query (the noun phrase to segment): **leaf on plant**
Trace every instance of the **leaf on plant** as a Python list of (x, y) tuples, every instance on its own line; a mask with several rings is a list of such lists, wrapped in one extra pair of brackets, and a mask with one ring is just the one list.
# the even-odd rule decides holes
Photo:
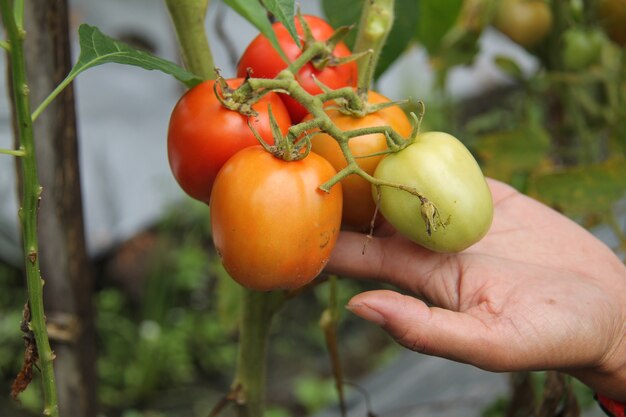
[(147, 52), (136, 49), (122, 42), (116, 40), (104, 34), (96, 27), (84, 24), (79, 27), (79, 40), (81, 51), (78, 60), (70, 72), (67, 78), (73, 78), (86, 69), (107, 63), (115, 63), (140, 67), (149, 70), (158, 70), (164, 73), (171, 75), (189, 87), (193, 86), (203, 81), (200, 77), (189, 72), (175, 63), (155, 56)]
[[(322, 0), (322, 8), (325, 16), (329, 23), (335, 28), (343, 26), (348, 26), (359, 23), (361, 12), (363, 8), (364, 0)], [(344, 40), (345, 44), (350, 48), (353, 48), (358, 27), (358, 26), (351, 30)]]
[(288, 31), (298, 47), (302, 47), (295, 25), (294, 18), (295, 0), (263, 0), (263, 3), (267, 10), (275, 16), (277, 20), (283, 24)]
[(506, 74), (516, 80), (523, 80), (524, 78), (523, 73), (516, 61), (508, 57), (500, 55), (495, 57), (494, 61), (498, 68)]
[(472, 148), (480, 161), (485, 175), (510, 183), (515, 174), (529, 174), (542, 164), (545, 160), (550, 146), (550, 136), (546, 131), (538, 127), (492, 133), (478, 138)]
[(462, 4), (462, 0), (421, 0), (419, 3), (419, 20), (417, 24), (417, 33), (416, 31), (417, 40), (422, 43), (430, 55), (436, 55), (440, 50), (442, 40), (446, 34), (455, 24), (461, 10)]
[(271, 23), (267, 15), (266, 9), (257, 0), (224, 0), (225, 3), (259, 30), (269, 41), (285, 62), (289, 64), (288, 59), (279, 44)]
[(616, 201), (626, 196), (626, 178), (623, 174), (626, 170), (626, 161), (621, 158), (615, 158), (599, 164), (574, 167), (531, 177), (528, 194), (571, 216), (596, 215), (612, 209)]

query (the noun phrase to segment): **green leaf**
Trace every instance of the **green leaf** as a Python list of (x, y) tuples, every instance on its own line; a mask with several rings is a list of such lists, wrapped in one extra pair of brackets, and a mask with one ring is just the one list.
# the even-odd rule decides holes
[(274, 15), (276, 19), (284, 25), (295, 42), (298, 47), (302, 47), (299, 37), (296, 30), (294, 19), (295, 0), (263, 0), (263, 2), (268, 11)]
[(511, 77), (516, 80), (523, 80), (524, 76), (522, 71), (516, 61), (506, 56), (500, 55), (495, 57), (494, 62), (498, 67), (502, 71), (507, 75)]
[[(343, 26), (349, 26), (354, 24), (358, 25), (360, 18), (361, 12), (363, 8), (364, 0), (322, 0), (321, 4), (325, 17), (331, 25), (336, 28)], [(358, 27), (354, 27), (350, 32), (344, 41), (350, 49), (354, 46), (355, 38), (358, 31)]]
[(460, 12), (462, 4), (462, 0), (420, 0), (419, 5), (419, 20), (416, 34), (418, 41), (420, 41), (431, 55), (435, 55), (439, 52), (442, 40), (446, 34), (454, 25)]
[(266, 9), (256, 0), (224, 0), (225, 3), (259, 30), (270, 42), (275, 49), (286, 63), (289, 61), (279, 44), (271, 23), (267, 15)]
[(173, 62), (157, 57), (147, 52), (136, 49), (124, 43), (114, 39), (104, 34), (96, 27), (85, 24), (81, 24), (78, 31), (81, 52), (77, 61), (67, 76), (32, 113), (31, 117), (34, 122), (47, 106), (82, 72), (90, 68), (107, 63), (115, 63), (140, 67), (149, 70), (158, 70), (174, 77), (190, 88), (202, 82), (202, 78), (186, 70)]
[(550, 135), (540, 127), (528, 128), (492, 133), (478, 138), (472, 147), (480, 162), (485, 175), (494, 178), (510, 183), (515, 176), (521, 174), (529, 174), (542, 164), (546, 159), (550, 144)]
[(389, 67), (406, 49), (412, 40), (414, 29), (418, 21), (419, 15), (419, 2), (415, 0), (396, 0), (394, 8), (395, 19), (393, 27), (381, 52), (375, 74), (376, 79), (386, 71)]
[(529, 186), (529, 194), (549, 205), (571, 216), (598, 215), (612, 209), (615, 203), (626, 195), (626, 161), (622, 159), (612, 159), (600, 164), (580, 166), (568, 168), (538, 176), (532, 177)]
[(81, 51), (78, 60), (70, 72), (67, 78), (73, 79), (84, 70), (106, 63), (115, 63), (140, 67), (149, 70), (158, 70), (174, 77), (189, 87), (193, 86), (203, 81), (200, 77), (196, 76), (173, 62), (157, 57), (149, 53), (138, 50), (122, 42), (116, 40), (102, 33), (98, 28), (84, 24), (79, 27), (78, 33)]
[[(395, 0), (394, 11), (395, 16), (394, 25), (388, 37), (379, 59), (375, 75), (376, 79), (404, 52), (414, 36), (415, 27), (418, 21), (419, 1), (413, 0)], [(356, 23), (357, 25), (347, 36), (344, 41), (349, 48), (353, 48), (363, 6), (364, 0), (322, 0), (322, 5), (324, 13), (328, 21), (333, 27), (348, 26)]]

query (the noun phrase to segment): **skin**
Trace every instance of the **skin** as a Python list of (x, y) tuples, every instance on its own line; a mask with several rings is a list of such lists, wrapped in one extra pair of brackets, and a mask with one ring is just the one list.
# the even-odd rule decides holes
[(460, 253), (448, 254), (434, 253), (409, 241), (385, 223), (367, 243), (365, 255), (361, 254), (367, 236), (352, 232), (342, 232), (327, 268), (330, 272), (357, 278), (374, 279), (393, 284), (413, 296), (389, 290), (375, 290), (356, 295), (346, 307), (359, 316), (381, 326), (399, 343), (412, 350), (474, 365), (488, 371), (559, 370), (575, 376), (595, 391), (622, 402), (626, 401), (626, 266), (610, 249), (580, 226), (555, 211), (501, 183), (489, 180), (495, 206), (494, 221), (489, 232), (480, 242)]

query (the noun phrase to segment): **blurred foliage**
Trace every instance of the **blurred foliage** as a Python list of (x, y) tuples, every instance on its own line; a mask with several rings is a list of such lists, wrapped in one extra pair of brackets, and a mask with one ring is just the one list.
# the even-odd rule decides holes
[[(156, 235), (156, 243), (137, 256), (148, 257), (148, 266), (142, 274), (131, 279), (142, 279), (140, 295), (129, 293), (123, 283), (114, 282), (113, 277), (101, 277), (96, 295), (98, 362), (98, 395), (104, 417), (206, 417), (207, 413), (229, 389), (237, 351), (237, 329), (240, 287), (227, 276), (212, 246), (207, 205), (188, 200), (172, 208), (153, 229), (145, 232)], [(281, 417), (306, 413), (325, 404), (336, 403), (336, 394), (319, 319), (328, 302), (328, 285), (322, 283), (287, 303), (275, 320), (271, 336), (270, 372), (272, 381), (268, 387), (277, 402), (271, 402), (267, 417)], [(21, 365), (23, 343), (19, 328), (23, 303), (22, 277), (20, 272), (0, 264), (0, 368), (1, 386), (7, 387), (0, 404), (0, 412), (7, 408), (6, 416), (36, 415), (42, 404), (36, 381), (20, 398), (21, 405), (8, 403), (8, 387)], [(341, 322), (340, 349), (347, 358), (348, 376), (359, 377), (390, 356), (384, 352), (396, 349), (382, 333), (371, 335), (372, 330), (350, 315)], [(370, 286), (346, 280), (339, 280), (338, 302), (343, 306), (351, 296)]]

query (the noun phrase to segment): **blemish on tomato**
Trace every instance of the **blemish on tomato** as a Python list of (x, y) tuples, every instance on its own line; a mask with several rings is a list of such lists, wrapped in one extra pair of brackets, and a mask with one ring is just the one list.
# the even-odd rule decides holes
[(331, 234), (329, 232), (325, 231), (321, 233), (320, 234), (320, 249), (322, 249), (326, 247), (329, 243), (331, 238)]

